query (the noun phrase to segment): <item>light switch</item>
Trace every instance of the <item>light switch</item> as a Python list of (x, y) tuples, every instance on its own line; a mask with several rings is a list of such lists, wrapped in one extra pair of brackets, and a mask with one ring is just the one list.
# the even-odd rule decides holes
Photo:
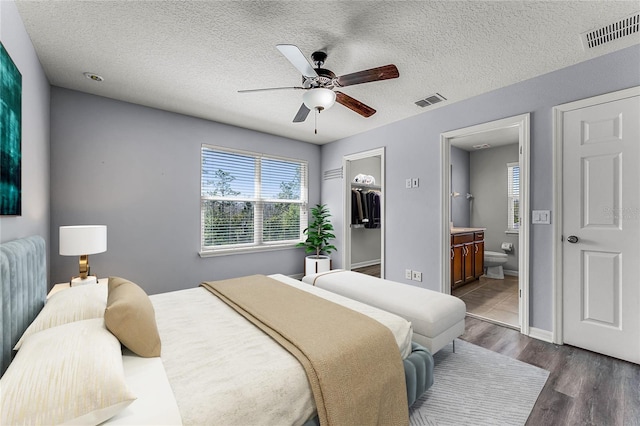
[(548, 210), (536, 210), (532, 211), (532, 224), (550, 224), (550, 211)]
[(415, 188), (419, 187), (419, 178), (413, 178), (412, 181), (412, 187)]

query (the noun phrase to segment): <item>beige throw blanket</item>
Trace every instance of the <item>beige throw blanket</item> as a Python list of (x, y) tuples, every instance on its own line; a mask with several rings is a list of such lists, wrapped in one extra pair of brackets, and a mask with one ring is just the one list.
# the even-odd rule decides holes
[(264, 276), (256, 275), (234, 279), (202, 283), (202, 285), (279, 343), (298, 359), (306, 371), (313, 393), (321, 425), (381, 424), (388, 425), (408, 425), (408, 412), (403, 364), (393, 335), (385, 326), (364, 315)]

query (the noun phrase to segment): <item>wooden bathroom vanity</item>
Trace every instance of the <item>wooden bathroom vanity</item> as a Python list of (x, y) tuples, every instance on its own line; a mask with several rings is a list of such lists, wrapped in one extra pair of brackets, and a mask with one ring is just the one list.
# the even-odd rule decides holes
[(451, 289), (454, 289), (479, 278), (484, 272), (484, 234), (485, 228), (452, 228), (450, 232), (451, 234), (451, 249), (450, 253), (451, 265)]

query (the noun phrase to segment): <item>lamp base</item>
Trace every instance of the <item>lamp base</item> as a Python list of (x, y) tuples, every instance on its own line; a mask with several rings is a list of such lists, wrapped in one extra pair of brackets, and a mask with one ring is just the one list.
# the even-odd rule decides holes
[(92, 276), (90, 275), (83, 279), (84, 278), (77, 277), (73, 277), (70, 282), (71, 287), (82, 285), (91, 284), (97, 284), (97, 278), (96, 276)]

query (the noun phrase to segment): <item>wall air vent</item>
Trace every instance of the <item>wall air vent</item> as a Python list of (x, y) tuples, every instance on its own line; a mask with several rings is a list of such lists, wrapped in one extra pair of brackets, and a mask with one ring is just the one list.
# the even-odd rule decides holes
[(334, 169), (323, 171), (323, 180), (338, 179), (342, 179), (343, 175), (343, 172), (342, 167)]
[(438, 93), (435, 93), (435, 94), (428, 96), (425, 98), (415, 102), (415, 104), (423, 108), (446, 100), (447, 99)]
[(584, 50), (591, 49), (624, 37), (640, 32), (640, 11), (617, 21), (599, 28), (582, 33), (581, 36)]

